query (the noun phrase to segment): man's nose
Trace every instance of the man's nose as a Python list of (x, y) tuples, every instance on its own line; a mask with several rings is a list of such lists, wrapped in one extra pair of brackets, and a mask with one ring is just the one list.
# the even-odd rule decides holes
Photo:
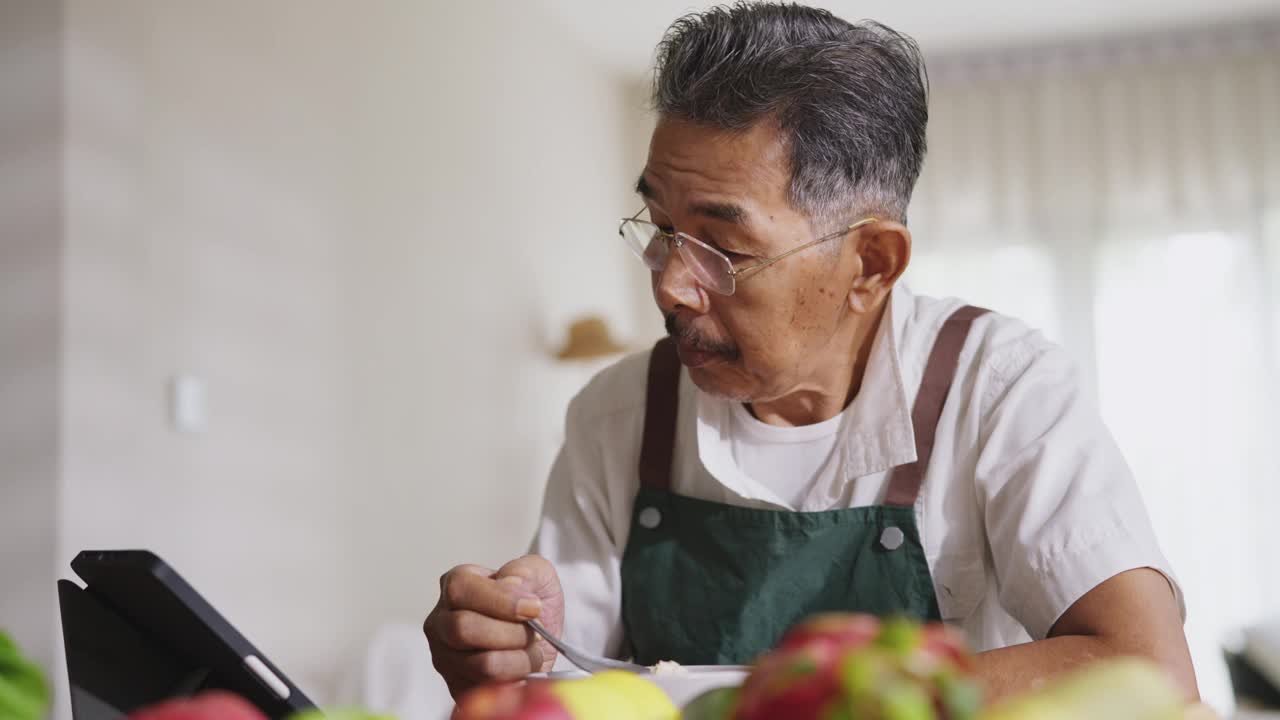
[(655, 300), (664, 317), (682, 306), (699, 314), (705, 313), (709, 308), (709, 298), (706, 290), (699, 285), (686, 262), (684, 255), (678, 248), (673, 246), (663, 269), (653, 273), (653, 288)]

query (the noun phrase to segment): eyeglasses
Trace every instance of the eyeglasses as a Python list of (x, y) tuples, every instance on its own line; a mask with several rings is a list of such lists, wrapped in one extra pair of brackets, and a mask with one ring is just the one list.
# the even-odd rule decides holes
[(670, 258), (673, 245), (696, 280), (704, 288), (728, 297), (734, 294), (737, 282), (745, 280), (763, 269), (791, 255), (818, 244), (841, 237), (860, 227), (879, 221), (875, 218), (865, 218), (842, 229), (811, 241), (781, 254), (742, 268), (736, 268), (724, 253), (708, 244), (682, 232), (670, 233), (662, 230), (655, 224), (638, 218), (644, 207), (633, 216), (622, 220), (618, 232), (630, 249), (654, 272), (663, 271)]

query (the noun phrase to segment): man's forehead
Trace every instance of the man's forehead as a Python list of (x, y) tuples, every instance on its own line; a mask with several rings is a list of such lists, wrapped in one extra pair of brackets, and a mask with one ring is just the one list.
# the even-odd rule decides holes
[[(705, 216), (714, 219), (735, 224), (746, 224), (750, 218), (750, 211), (737, 201), (691, 200), (686, 209), (691, 213)], [(642, 173), (636, 184), (636, 192), (646, 199), (660, 205), (662, 201), (658, 193)]]
[(780, 133), (770, 127), (758, 126), (736, 132), (699, 125), (676, 119), (664, 119), (658, 123), (651, 140), (647, 165), (635, 188), (642, 196), (665, 205), (672, 203), (689, 204), (688, 210), (695, 211), (694, 204), (706, 205), (703, 214), (738, 223), (751, 205), (763, 206), (786, 200), (786, 192), (789, 181), (789, 161)]

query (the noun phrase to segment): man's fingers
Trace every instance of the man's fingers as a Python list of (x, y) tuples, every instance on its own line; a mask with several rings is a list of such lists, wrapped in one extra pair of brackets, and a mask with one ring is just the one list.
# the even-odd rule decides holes
[(453, 610), (470, 610), (495, 619), (516, 622), (537, 618), (541, 612), (541, 601), (530, 591), (512, 583), (495, 581), (486, 575), (467, 571), (454, 571), (448, 575), (442, 589), (442, 599), (447, 607)]
[(486, 577), (492, 577), (496, 574), (495, 571), (473, 564), (464, 564), (455, 567), (443, 574), (439, 580), (442, 598), (451, 576), (463, 573), (480, 575)]
[(514, 650), (524, 648), (530, 644), (530, 630), (526, 625), (494, 619), (470, 610), (455, 610), (441, 617), (438, 624), (440, 638), (450, 647), (456, 650), (466, 651), (479, 649), (486, 650)]
[(501, 682), (521, 680), (532, 673), (541, 671), (542, 655), (535, 645), (526, 649), (485, 651), (469, 654), (459, 658), (461, 671), (469, 678), (479, 682), (497, 681)]
[(536, 555), (527, 555), (507, 563), (494, 574), (496, 578), (514, 583), (513, 578), (519, 578), (521, 584), (528, 590), (540, 596), (546, 596), (550, 594), (559, 592), (559, 581), (557, 572), (552, 564), (544, 558)]
[(459, 565), (440, 578), (441, 596), (436, 606), (425, 620), (424, 627), (435, 667), (444, 678), (455, 698), (478, 683), (521, 680), (529, 674), (549, 669), (556, 655), (555, 651), (525, 625), (524, 620), (539, 619), (553, 632), (558, 633), (563, 625), (563, 595), (557, 573), (551, 563), (541, 557), (527, 556), (506, 564), (498, 572), (476, 565)]

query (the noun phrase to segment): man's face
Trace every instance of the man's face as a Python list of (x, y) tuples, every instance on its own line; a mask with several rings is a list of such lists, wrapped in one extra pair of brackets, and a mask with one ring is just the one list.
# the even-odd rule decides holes
[[(653, 295), (695, 384), (708, 393), (745, 402), (769, 401), (805, 388), (816, 367), (831, 353), (851, 353), (850, 347), (833, 347), (832, 341), (849, 311), (848, 292), (861, 263), (849, 238), (839, 238), (792, 255), (739, 283), (734, 296), (720, 296), (698, 285), (678, 253), (673, 252), (664, 270), (653, 274)], [(824, 228), (814, 228), (807, 216), (789, 205), (790, 168), (786, 145), (779, 131), (766, 122), (742, 133), (731, 133), (664, 117), (655, 129), (640, 186), (652, 221), (664, 230), (683, 232), (723, 251), (736, 268), (745, 268), (815, 239)]]

